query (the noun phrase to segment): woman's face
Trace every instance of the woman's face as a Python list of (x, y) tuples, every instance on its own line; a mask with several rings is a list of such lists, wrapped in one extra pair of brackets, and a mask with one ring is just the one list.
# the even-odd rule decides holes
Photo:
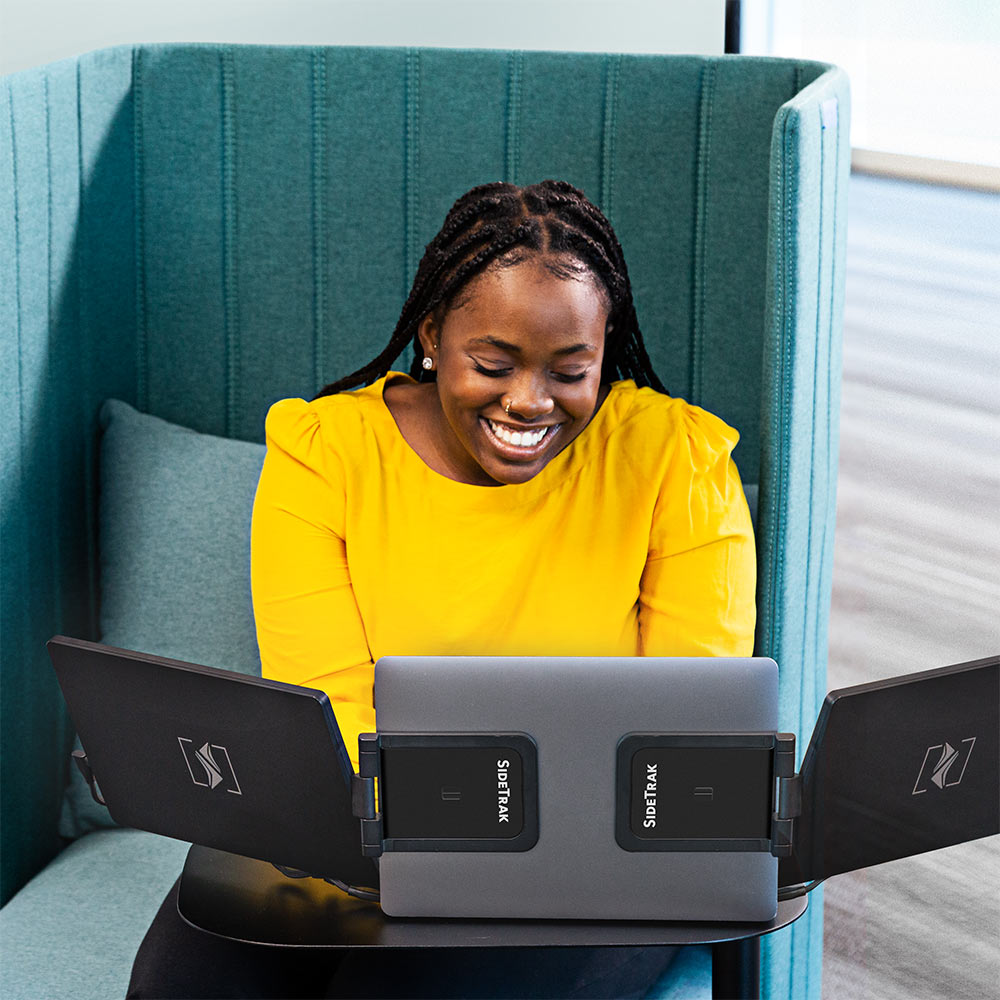
[(608, 309), (607, 298), (588, 273), (578, 278), (558, 278), (535, 260), (528, 260), (514, 266), (490, 270), (474, 279), (461, 294), (459, 304), (446, 312), (440, 322), (429, 316), (419, 326), (424, 353), (435, 361), (439, 410), (437, 417), (438, 442), (466, 482), (488, 485), (522, 483), (532, 478), (585, 428), (598, 406)]

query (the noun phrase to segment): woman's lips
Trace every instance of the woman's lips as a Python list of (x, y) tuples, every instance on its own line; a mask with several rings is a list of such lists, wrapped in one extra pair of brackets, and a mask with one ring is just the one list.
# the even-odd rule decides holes
[(553, 424), (536, 427), (528, 427), (516, 428), (510, 425), (498, 423), (488, 418), (480, 417), (481, 422), (484, 427), (487, 437), (496, 449), (504, 456), (517, 459), (531, 458), (542, 452), (558, 432), (561, 424)]

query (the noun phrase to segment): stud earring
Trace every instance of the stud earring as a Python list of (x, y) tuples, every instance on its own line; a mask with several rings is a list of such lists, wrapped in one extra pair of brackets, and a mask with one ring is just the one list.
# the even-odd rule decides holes
[(422, 361), (422, 368), (427, 371), (429, 371), (433, 368), (434, 362), (432, 358), (428, 356), (425, 356)]

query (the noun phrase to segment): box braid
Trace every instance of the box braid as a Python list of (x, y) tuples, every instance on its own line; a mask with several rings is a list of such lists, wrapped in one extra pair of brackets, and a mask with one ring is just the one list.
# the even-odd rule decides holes
[(579, 190), (566, 182), (549, 180), (523, 188), (502, 181), (475, 187), (455, 201), (440, 231), (427, 246), (395, 330), (385, 348), (362, 368), (320, 390), (316, 398), (370, 383), (384, 375), (410, 342), (416, 350), (410, 373), (414, 378), (434, 377), (420, 368), (421, 352), (417, 331), (421, 321), (436, 310), (453, 307), (469, 282), (492, 266), (513, 266), (539, 254), (545, 266), (561, 279), (590, 274), (605, 292), (610, 303), (609, 332), (605, 346), (602, 382), (631, 377), (638, 385), (666, 391), (652, 368), (638, 325), (627, 268), (619, 242), (607, 218)]

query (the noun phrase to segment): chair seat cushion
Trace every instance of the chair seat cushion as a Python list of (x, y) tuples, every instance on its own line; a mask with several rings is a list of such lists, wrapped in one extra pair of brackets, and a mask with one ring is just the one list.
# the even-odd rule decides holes
[(189, 844), (135, 830), (118, 828), (93, 832), (75, 841), (27, 884), (0, 911), (0, 936), (3, 958), (0, 968), (0, 995), (6, 1000), (91, 1000), (125, 996), (135, 953), (164, 897), (181, 872)]

